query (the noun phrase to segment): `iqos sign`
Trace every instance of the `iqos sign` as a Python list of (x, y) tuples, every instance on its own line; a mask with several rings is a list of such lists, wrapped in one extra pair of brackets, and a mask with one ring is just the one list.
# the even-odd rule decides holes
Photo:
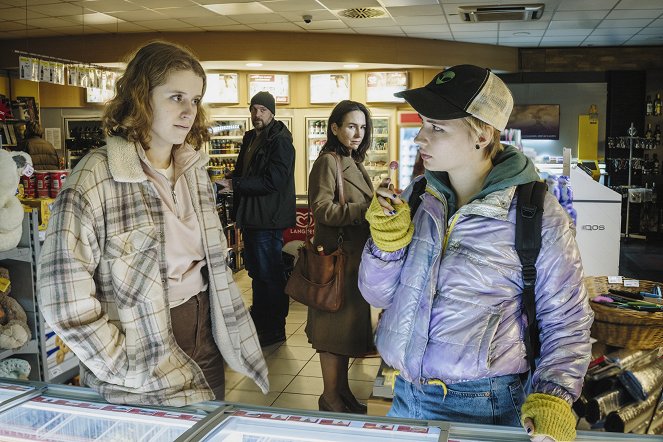
[(601, 231), (605, 230), (605, 225), (599, 225), (593, 224), (595, 225), (585, 224), (587, 225), (582, 225), (581, 228), (582, 230), (595, 231)]

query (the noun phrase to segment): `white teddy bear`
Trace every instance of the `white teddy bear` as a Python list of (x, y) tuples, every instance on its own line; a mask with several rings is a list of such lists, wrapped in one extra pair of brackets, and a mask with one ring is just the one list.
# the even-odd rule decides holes
[(25, 169), (30, 175), (32, 171), (32, 161), (29, 155), (23, 152), (9, 152), (0, 148), (0, 251), (7, 251), (17, 246), (20, 240), (22, 233), (22, 223), (24, 216), (24, 211), (21, 203), (16, 196), (16, 193), (20, 178)]

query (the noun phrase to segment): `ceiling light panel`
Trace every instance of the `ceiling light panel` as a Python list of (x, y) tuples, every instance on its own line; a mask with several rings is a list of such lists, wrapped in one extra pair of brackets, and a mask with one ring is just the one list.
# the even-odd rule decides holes
[(263, 5), (276, 12), (299, 12), (301, 18), (301, 12), (304, 11), (320, 9), (321, 7), (317, 1), (313, 0), (277, 0), (275, 1), (265, 1), (261, 2)]
[(235, 15), (258, 14), (273, 13), (273, 11), (267, 7), (257, 2), (249, 2), (247, 3), (239, 3), (217, 4), (211, 4), (203, 5), (203, 7), (221, 15)]

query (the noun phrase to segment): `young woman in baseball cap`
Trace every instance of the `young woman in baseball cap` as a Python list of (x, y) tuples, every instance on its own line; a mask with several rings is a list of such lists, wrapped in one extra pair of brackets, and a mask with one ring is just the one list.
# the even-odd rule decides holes
[(413, 215), (407, 202), (418, 179), (399, 195), (386, 179), (379, 187), (366, 216), (372, 230), (360, 264), (359, 287), (368, 303), (384, 309), (376, 334), (376, 345), (385, 362), (400, 371), (395, 381), (394, 400), (389, 415), (497, 425), (524, 426), (533, 440), (574, 440), (576, 422), (570, 406), (578, 398), (590, 357), (590, 328), (593, 318), (582, 279), (583, 275), (580, 255), (575, 241), (572, 221), (551, 194), (545, 196), (542, 227), (542, 246), (537, 260), (536, 311), (541, 343), (540, 356), (531, 377), (531, 393), (526, 396), (520, 377), (529, 369), (524, 339), (527, 320), (522, 308), (523, 274), (515, 243), (517, 185), (540, 180), (533, 165), (516, 147), (500, 145), (499, 134), (505, 128), (514, 103), (508, 87), (489, 70), (471, 65), (460, 65), (443, 70), (427, 86), (398, 93), (421, 115), (422, 126), (416, 140), (425, 168), (426, 188)]

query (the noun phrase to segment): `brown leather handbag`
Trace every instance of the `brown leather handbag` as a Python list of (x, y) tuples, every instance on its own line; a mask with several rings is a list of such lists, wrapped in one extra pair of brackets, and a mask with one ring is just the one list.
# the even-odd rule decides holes
[[(346, 256), (342, 249), (342, 236), (339, 231), (339, 244), (337, 250), (332, 253), (320, 255), (313, 246), (308, 235), (309, 231), (311, 207), (309, 202), (309, 215), (305, 241), (298, 251), (298, 259), (285, 287), (285, 293), (295, 300), (314, 309), (329, 312), (336, 312), (342, 307), (344, 298), (343, 291), (344, 278), (343, 278)], [(343, 179), (340, 159), (336, 153), (330, 153), (335, 157), (337, 168), (337, 189), (340, 206), (345, 205)]]

